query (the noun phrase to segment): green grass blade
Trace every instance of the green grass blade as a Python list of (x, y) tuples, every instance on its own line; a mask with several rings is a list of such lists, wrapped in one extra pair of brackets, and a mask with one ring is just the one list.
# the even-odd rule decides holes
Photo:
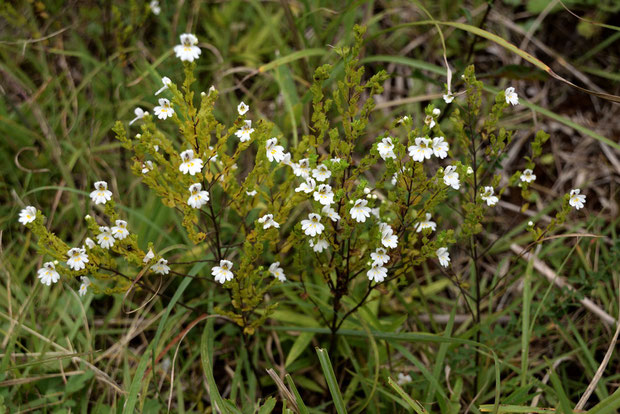
[(388, 380), (389, 385), (393, 387), (397, 392), (409, 405), (416, 413), (421, 414), (428, 414), (428, 411), (417, 401), (411, 398), (391, 377)]
[(309, 414), (308, 409), (302, 399), (298, 391), (290, 374), (286, 374), (285, 378), (289, 387), (289, 388), (293, 393), (298, 406), (299, 414)]
[(274, 60), (258, 68), (259, 72), (265, 72), (272, 69), (277, 68), (277, 67), (294, 61), (308, 57), (315, 56), (322, 56), (327, 52), (323, 49), (315, 48), (313, 49), (307, 49), (299, 51), (294, 52), (288, 55)]
[(328, 387), (332, 396), (334, 405), (338, 414), (345, 414), (347, 413), (337, 381), (332, 365), (326, 350), (320, 348), (316, 348), (316, 350), (322, 369), (325, 376)]

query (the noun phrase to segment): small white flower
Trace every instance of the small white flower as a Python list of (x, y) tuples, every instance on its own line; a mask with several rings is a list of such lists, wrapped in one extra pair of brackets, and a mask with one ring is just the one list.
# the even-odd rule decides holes
[(192, 62), (200, 56), (201, 52), (200, 48), (197, 46), (198, 40), (196, 36), (192, 34), (185, 33), (180, 35), (181, 44), (174, 47), (174, 51), (176, 55), (176, 57), (181, 59), (181, 61), (185, 61)]
[(146, 174), (154, 169), (152, 161), (148, 160), (144, 163), (142, 164), (142, 168), (141, 172), (144, 174)]
[(181, 152), (180, 157), (183, 162), (180, 164), (179, 169), (183, 174), (189, 174), (193, 176), (197, 173), (201, 172), (203, 167), (203, 163), (202, 159), (194, 157), (194, 153), (192, 149), (188, 149), (188, 150)]
[(160, 119), (164, 120), (168, 118), (173, 116), (174, 110), (171, 105), (169, 100), (161, 97), (158, 101), (159, 105), (154, 108), (154, 114)]
[(508, 87), (505, 91), (505, 97), (506, 103), (508, 103), (514, 106), (519, 104), (519, 99), (514, 87)]
[(389, 262), (390, 258), (388, 254), (386, 253), (386, 249), (382, 248), (378, 248), (374, 251), (376, 252), (371, 253), (371, 258), (373, 261), (373, 265), (375, 265), (380, 266)]
[(113, 246), (115, 242), (114, 237), (110, 228), (106, 226), (100, 226), (99, 229), (100, 233), (97, 236), (97, 241), (101, 248), (108, 249)]
[(31, 206), (26, 207), (20, 211), (18, 221), (23, 225), (33, 222), (36, 218), (37, 211), (35, 207)]
[(395, 172), (392, 177), (391, 182), (391, 183), (394, 187), (397, 183), (398, 181), (398, 174), (400, 173), (396, 172)]
[(291, 160), (291, 156), (290, 152), (285, 152), (287, 153), (284, 153), (282, 158), (281, 163), (288, 166), (293, 167), (293, 164)]
[(280, 266), (280, 262), (273, 262), (269, 267), (268, 271), (275, 277), (282, 282), (286, 281), (286, 277), (283, 271), (283, 268), (279, 267)]
[(409, 154), (413, 160), (418, 162), (422, 162), (426, 159), (430, 159), (433, 154), (432, 144), (432, 140), (430, 138), (418, 137), (415, 140), (415, 145), (408, 147)]
[(533, 221), (528, 221), (527, 225), (531, 227), (532, 226), (534, 225)]
[(302, 178), (306, 178), (310, 176), (309, 160), (307, 159), (301, 159), (298, 163), (294, 164), (293, 165), (293, 170), (295, 175), (297, 176), (301, 176)]
[(325, 205), (322, 209), (322, 213), (324, 213), (329, 218), (333, 221), (336, 222), (340, 220), (341, 218), (337, 211), (332, 208), (328, 205)]
[(534, 175), (532, 170), (530, 169), (525, 169), (521, 175), (520, 176), (520, 181), (530, 183), (536, 180), (536, 175)]
[(432, 142), (432, 146), (433, 154), (437, 157), (442, 159), (446, 158), (448, 154), (447, 151), (449, 151), (449, 147), (448, 143), (444, 140), (444, 137), (434, 137)]
[(342, 160), (340, 158), (336, 157), (332, 158), (329, 160), (333, 163), (338, 163)]
[(108, 201), (110, 201), (112, 196), (112, 192), (107, 189), (109, 187), (105, 181), (99, 181), (94, 183), (95, 190), (90, 193), (90, 197), (92, 201), (96, 204), (104, 204)]
[(85, 240), (85, 244), (89, 249), (93, 249), (96, 245), (94, 241), (90, 238), (88, 236)]
[(246, 191), (246, 195), (251, 196), (249, 197), (254, 197), (257, 193), (256, 189), (251, 191)]
[(116, 220), (115, 223), (116, 225), (111, 228), (111, 231), (113, 235), (116, 239), (122, 240), (125, 238), (129, 235), (129, 231), (127, 229), (127, 222), (123, 220)]
[(415, 225), (416, 230), (418, 233), (425, 229), (429, 228), (433, 231), (437, 230), (436, 229), (436, 224), (435, 222), (431, 220), (431, 216), (430, 212), (425, 214), (425, 219)]
[(394, 150), (394, 145), (392, 142), (391, 137), (385, 137), (387, 138), (383, 138), (381, 142), (377, 144), (377, 149), (382, 159), (385, 160), (388, 158), (396, 159), (396, 156), (393, 150)]
[(277, 162), (281, 162), (284, 158), (284, 148), (277, 144), (277, 138), (274, 137), (266, 141), (266, 155), (270, 162), (276, 161)]
[[(369, 212), (378, 219), (380, 220), (380, 208), (378, 207), (370, 209), (372, 210)], [(373, 194), (372, 197), (374, 199), (378, 198), (377, 197), (377, 196)]]
[(323, 238), (319, 238), (315, 241), (311, 240), (309, 242), (310, 246), (313, 247), (313, 251), (320, 253), (329, 248), (329, 245), (327, 241)]
[(569, 204), (573, 207), (578, 210), (584, 207), (586, 200), (586, 195), (580, 194), (580, 189), (572, 189), (570, 192)]
[(147, 114), (148, 116), (148, 112), (139, 107), (138, 107), (134, 109), (134, 113), (136, 117), (129, 122), (129, 125), (131, 125), (137, 121), (138, 120), (143, 119)]
[(209, 192), (202, 190), (202, 185), (199, 183), (194, 183), (189, 188), (190, 196), (187, 201), (188, 205), (193, 208), (199, 209), (209, 201)]
[(57, 283), (60, 277), (59, 273), (55, 270), (55, 266), (53, 262), (44, 263), (42, 268), (38, 269), (37, 273), (40, 280), (43, 285), (49, 286), (53, 283)]
[(375, 282), (379, 283), (384, 281), (387, 275), (387, 268), (384, 267), (376, 263), (373, 263), (371, 268), (367, 272), (368, 279), (371, 281), (375, 281)]
[(312, 175), (318, 182), (322, 182), (328, 180), (331, 175), (331, 171), (325, 165), (321, 164), (316, 169), (312, 170)]
[(321, 205), (327, 206), (331, 205), (334, 201), (334, 194), (330, 185), (326, 184), (321, 184), (313, 194), (314, 200), (320, 202)]
[(157, 145), (153, 145), (153, 147), (156, 153), (157, 152), (159, 151), (159, 146)]
[(396, 123), (399, 124), (401, 124), (407, 121), (408, 119), (409, 121), (409, 116), (407, 116), (405, 115), (398, 119)]
[(366, 218), (370, 217), (370, 212), (371, 210), (368, 206), (367, 208), (368, 200), (359, 199), (355, 201), (354, 206), (350, 210), (350, 216), (358, 222), (365, 222)]
[(167, 265), (168, 261), (166, 259), (160, 258), (157, 262), (150, 267), (150, 268), (154, 273), (161, 274), (165, 275), (169, 273), (170, 269), (171, 268)]
[(438, 117), (441, 113), (441, 110), (438, 108), (434, 108), (432, 111), (432, 113), (434, 117)]
[(143, 263), (147, 263), (155, 257), (154, 253), (151, 248), (149, 250), (145, 255), (143, 259)]
[(439, 260), (440, 264), (444, 267), (448, 267), (450, 262), (450, 259), (448, 250), (446, 247), (442, 247), (436, 250), (436, 254)]
[(435, 125), (436, 124), (434, 119), (433, 116), (429, 115), (427, 115), (424, 120), (425, 124), (429, 126), (430, 129), (432, 129)]
[(381, 234), (381, 239), (382, 245), (388, 248), (396, 248), (398, 244), (398, 239), (397, 235), (395, 235), (391, 226), (385, 223), (380, 223), (379, 227)]
[(319, 214), (314, 213), (310, 213), (307, 220), (301, 220), (302, 229), (306, 235), (313, 237), (322, 233), (324, 229), (324, 225), (320, 223), (321, 217)]
[(401, 373), (398, 373), (398, 376), (397, 381), (398, 385), (404, 385), (409, 383), (412, 382), (412, 378), (410, 375)]
[(460, 188), (459, 175), (456, 171), (456, 167), (451, 165), (445, 168), (444, 173), (443, 180), (446, 185), (450, 186), (454, 189), (457, 190)]
[(233, 262), (226, 260), (220, 260), (220, 266), (216, 266), (212, 268), (211, 273), (215, 278), (216, 281), (223, 284), (227, 281), (232, 280), (234, 275), (230, 269), (233, 267)]
[(307, 178), (305, 183), (299, 184), (301, 185), (296, 188), (295, 187), (295, 192), (299, 192), (303, 191), (303, 192), (308, 194), (311, 193), (315, 190), (316, 186), (316, 182), (315, 180), (311, 178)]
[(245, 142), (251, 139), (251, 133), (255, 131), (252, 127), (252, 121), (250, 120), (245, 120), (243, 125), (240, 129), (235, 132), (235, 135), (239, 138), (241, 142)]
[(489, 186), (485, 186), (482, 192), (481, 196), (482, 200), (486, 201), (488, 206), (494, 206), (499, 200), (497, 196), (494, 196), (494, 190), (493, 188)]
[(247, 105), (242, 101), (238, 106), (237, 108), (238, 112), (239, 115), (242, 116), (249, 111), (249, 106)]
[(448, 93), (443, 95), (443, 99), (447, 105), (453, 101), (454, 97), (452, 93), (448, 91)]
[(472, 173), (474, 172), (472, 167), (470, 166), (468, 166), (466, 172), (467, 176), (468, 175), (474, 174)]
[(91, 283), (89, 278), (85, 276), (82, 276), (81, 279), (82, 283), (81, 284), (78, 293), (80, 297), (85, 296), (87, 292), (87, 288), (89, 287)]
[(85, 268), (85, 263), (90, 262), (84, 248), (72, 248), (66, 253), (69, 258), (67, 261), (67, 265), (73, 270), (78, 271)]
[(278, 228), (280, 227), (279, 223), (278, 223), (273, 219), (273, 215), (271, 214), (267, 214), (258, 219), (259, 223), (263, 224), (263, 229), (267, 229), (271, 227)]
[(162, 79), (163, 87), (157, 91), (156, 90), (155, 95), (161, 94), (160, 93), (169, 88), (170, 84), (172, 83), (171, 79), (167, 77), (163, 77)]
[(158, 0), (152, 0), (149, 4), (149, 6), (153, 14), (158, 15), (160, 14), (161, 10)]

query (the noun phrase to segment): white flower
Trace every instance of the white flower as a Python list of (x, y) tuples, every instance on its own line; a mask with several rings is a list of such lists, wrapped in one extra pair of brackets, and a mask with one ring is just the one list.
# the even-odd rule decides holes
[(319, 214), (314, 213), (310, 213), (307, 220), (301, 220), (302, 229), (306, 235), (313, 237), (321, 234), (324, 229), (324, 225), (320, 223), (321, 217)]
[(415, 140), (415, 145), (409, 147), (408, 151), (413, 160), (418, 162), (422, 162), (426, 159), (430, 159), (433, 154), (432, 144), (432, 140), (430, 138), (418, 137)]
[(308, 159), (301, 159), (298, 163), (294, 164), (293, 165), (293, 170), (295, 175), (298, 176), (305, 178), (309, 177), (310, 174), (309, 161)]
[(530, 169), (525, 169), (521, 175), (520, 176), (520, 181), (530, 183), (536, 180), (536, 175), (534, 175), (532, 170)]
[(322, 208), (322, 212), (333, 221), (336, 222), (340, 220), (341, 218), (339, 214), (332, 208), (328, 205), (326, 205)]
[(278, 223), (274, 220), (273, 219), (273, 215), (271, 214), (267, 214), (258, 219), (259, 223), (263, 224), (263, 229), (267, 229), (271, 227), (278, 228), (280, 227), (279, 223)]
[(444, 141), (444, 137), (434, 137), (432, 143), (432, 149), (435, 156), (442, 159), (446, 158), (448, 154), (447, 151), (449, 151), (449, 147), (448, 142)]
[(408, 119), (409, 121), (409, 116), (406, 116), (406, 115), (398, 119), (396, 123), (399, 124), (401, 124), (407, 121)]
[(412, 378), (410, 375), (406, 374), (406, 375), (402, 373), (398, 373), (397, 384), (400, 385), (404, 385), (409, 383), (412, 382)]
[(181, 61), (185, 61), (192, 62), (200, 56), (201, 52), (200, 48), (197, 46), (198, 40), (196, 36), (192, 34), (185, 33), (180, 35), (181, 44), (174, 47), (174, 51), (176, 55), (176, 57), (181, 59)]
[(43, 285), (49, 286), (53, 283), (56, 283), (60, 277), (59, 273), (55, 270), (55, 266), (53, 262), (44, 263), (42, 268), (38, 269), (37, 273), (40, 280)]
[(172, 83), (171, 79), (167, 77), (163, 77), (162, 79), (163, 87), (157, 91), (156, 90), (155, 95), (161, 94), (160, 93), (169, 88), (170, 84)]
[(154, 264), (149, 268), (155, 273), (165, 275), (169, 273), (170, 269), (171, 268), (167, 265), (168, 261), (163, 258), (161, 258)]
[(115, 223), (116, 225), (111, 228), (111, 231), (113, 235), (116, 239), (122, 240), (128, 236), (129, 232), (126, 227), (127, 227), (127, 222), (123, 220), (116, 220)]
[(299, 184), (301, 185), (296, 188), (295, 187), (295, 192), (299, 192), (303, 191), (303, 192), (308, 194), (311, 193), (315, 190), (316, 186), (316, 182), (315, 180), (311, 178), (307, 178), (305, 183)]
[(436, 224), (435, 222), (431, 220), (431, 214), (426, 212), (425, 216), (425, 220), (424, 220), (420, 222), (415, 225), (416, 230), (418, 233), (425, 229), (429, 228), (433, 231), (437, 230), (436, 229)]
[(266, 141), (266, 155), (270, 162), (276, 161), (277, 162), (281, 162), (284, 158), (284, 148), (277, 144), (277, 138), (274, 137)]
[(366, 218), (370, 217), (370, 212), (371, 210), (368, 206), (367, 208), (368, 200), (359, 199), (355, 201), (354, 206), (350, 210), (350, 216), (358, 222), (365, 222)]
[(158, 15), (160, 14), (161, 10), (158, 0), (152, 0), (149, 4), (149, 6), (153, 14)]
[(173, 116), (174, 110), (171, 105), (169, 100), (161, 97), (158, 101), (159, 105), (154, 108), (154, 114), (160, 119), (164, 120), (168, 118)]
[(494, 196), (494, 190), (493, 188), (489, 186), (485, 186), (481, 195), (482, 200), (486, 201), (488, 206), (494, 206), (499, 200), (497, 196)]
[(572, 189), (570, 192), (569, 204), (573, 207), (578, 210), (584, 207), (586, 200), (586, 195), (580, 194), (580, 189)]
[(435, 125), (436, 124), (434, 119), (433, 116), (429, 115), (427, 115), (424, 121), (426, 125), (427, 125), (432, 129)]
[(154, 253), (151, 248), (149, 250), (145, 255), (143, 259), (143, 263), (147, 263), (155, 257)]
[(136, 117), (129, 122), (129, 125), (131, 125), (138, 120), (143, 119), (147, 114), (148, 116), (148, 112), (139, 107), (138, 107), (134, 109), (134, 113)]
[(190, 196), (187, 201), (188, 205), (193, 208), (199, 209), (209, 201), (209, 192), (202, 190), (202, 185), (199, 183), (194, 183), (189, 188)]
[(327, 206), (331, 205), (334, 201), (334, 194), (330, 185), (326, 184), (320, 184), (313, 195), (315, 201), (319, 201), (321, 205)]
[(291, 167), (293, 167), (293, 163), (291, 161), (291, 156), (290, 152), (286, 152), (285, 154), (284, 152), (281, 162), (282, 164), (287, 165)]
[(81, 248), (72, 248), (66, 253), (69, 258), (67, 261), (67, 265), (73, 270), (78, 271), (85, 268), (85, 263), (89, 262), (88, 257), (85, 251), (85, 249)]
[(444, 173), (443, 180), (446, 185), (450, 186), (456, 190), (460, 189), (459, 175), (456, 171), (456, 167), (451, 165), (445, 168)]
[(325, 165), (321, 164), (316, 169), (312, 170), (312, 175), (318, 182), (322, 182), (328, 180), (331, 175), (331, 171)]
[(394, 152), (393, 153), (394, 148), (394, 144), (392, 142), (391, 137), (385, 137), (387, 138), (383, 138), (381, 142), (377, 144), (377, 149), (382, 159), (385, 160), (388, 158), (396, 158), (396, 156)]
[(432, 111), (433, 116), (436, 117), (440, 115), (441, 114), (441, 110), (438, 108), (434, 108)]
[(329, 245), (327, 241), (323, 238), (319, 238), (315, 241), (311, 240), (309, 242), (310, 246), (313, 247), (313, 251), (320, 253), (329, 248)]
[(192, 149), (188, 149), (188, 150), (181, 152), (180, 157), (183, 162), (180, 164), (179, 169), (183, 174), (189, 174), (193, 176), (201, 171), (203, 167), (203, 163), (202, 159), (194, 157), (194, 153)]
[(31, 206), (26, 207), (20, 211), (18, 221), (23, 225), (33, 222), (36, 218), (37, 211), (35, 207)]
[(89, 287), (91, 283), (89, 278), (85, 276), (82, 276), (81, 279), (82, 283), (81, 284), (78, 292), (79, 296), (85, 296), (87, 292), (87, 288)]
[(468, 166), (466, 173), (468, 175), (474, 174), (472, 173), (474, 172), (472, 167), (470, 166)]
[(527, 225), (531, 227), (532, 226), (534, 225), (533, 221), (528, 221)]
[(148, 160), (146, 162), (142, 164), (142, 168), (141, 172), (144, 174), (146, 174), (151, 171), (153, 170), (153, 165), (152, 161)]
[(94, 241), (90, 238), (88, 236), (85, 240), (85, 244), (89, 249), (93, 249), (96, 245)]
[(371, 281), (375, 281), (375, 282), (379, 283), (384, 281), (386, 276), (387, 276), (387, 269), (384, 267), (376, 263), (373, 263), (371, 268), (367, 272), (368, 279)]
[(398, 237), (394, 233), (392, 227), (385, 223), (380, 223), (379, 227), (381, 234), (381, 239), (382, 245), (388, 248), (396, 248), (398, 243)]
[(514, 106), (515, 105), (519, 104), (519, 99), (514, 87), (508, 87), (505, 91), (505, 97), (506, 103), (508, 103)]
[(233, 279), (233, 274), (230, 270), (234, 264), (230, 261), (226, 260), (220, 260), (220, 266), (216, 266), (212, 268), (211, 273), (215, 278), (216, 281), (222, 284)]
[(340, 158), (336, 157), (332, 158), (329, 160), (333, 163), (338, 163), (342, 160)]
[(246, 113), (248, 112), (249, 108), (248, 104), (247, 106), (243, 101), (238, 105), (237, 109), (240, 116), (242, 116)]
[(90, 197), (92, 201), (96, 204), (104, 204), (112, 198), (112, 192), (107, 189), (109, 187), (105, 181), (99, 181), (94, 183), (95, 190), (90, 193)]
[(376, 252), (371, 253), (371, 258), (373, 261), (373, 265), (376, 265), (380, 266), (389, 262), (390, 258), (388, 254), (386, 253), (386, 249), (382, 248), (378, 248), (374, 251)]
[(286, 277), (284, 273), (282, 268), (278, 266), (280, 266), (280, 262), (273, 262), (269, 267), (268, 271), (275, 277), (282, 282), (286, 281)]
[(106, 226), (100, 226), (99, 229), (100, 233), (97, 236), (97, 241), (101, 248), (108, 249), (114, 245), (115, 241), (110, 228)]
[(395, 172), (392, 177), (391, 182), (391, 183), (394, 187), (397, 183), (398, 181), (398, 172)]
[(235, 135), (239, 138), (241, 142), (245, 142), (251, 139), (251, 133), (255, 131), (254, 130), (251, 125), (252, 125), (252, 121), (250, 120), (245, 120), (243, 125), (240, 129), (235, 132)]
[(447, 105), (453, 101), (454, 97), (452, 93), (448, 91), (448, 93), (443, 95), (443, 99)]
[(444, 267), (448, 267), (450, 262), (450, 259), (448, 250), (446, 247), (442, 247), (436, 250), (436, 254), (439, 260), (440, 264)]
[(246, 195), (251, 196), (249, 197), (254, 197), (257, 193), (256, 189), (251, 191), (246, 191)]
[[(378, 207), (374, 208), (372, 208), (370, 212), (374, 216), (378, 219), (380, 220), (380, 208)], [(373, 194), (372, 196), (374, 200), (375, 199), (378, 197), (377, 196)]]

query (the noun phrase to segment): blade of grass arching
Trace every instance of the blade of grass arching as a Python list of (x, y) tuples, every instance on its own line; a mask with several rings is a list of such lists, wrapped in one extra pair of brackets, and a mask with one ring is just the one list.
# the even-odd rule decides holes
[[(500, 405), (499, 407), (498, 414), (522, 413), (525, 414), (533, 413), (538, 414), (546, 414), (557, 413), (556, 409), (550, 408), (539, 408), (527, 406), (509, 405)], [(493, 410), (493, 405), (489, 404), (484, 404), (479, 407), (481, 412), (489, 412)]]
[(319, 360), (322, 369), (332, 397), (335, 408), (338, 414), (345, 414), (347, 413), (338, 384), (332, 365), (326, 350), (317, 347), (316, 350)]
[(308, 409), (302, 399), (299, 393), (290, 374), (286, 374), (285, 378), (288, 384), (289, 388), (293, 393), (295, 397), (299, 411), (299, 414), (308, 414)]
[(421, 414), (428, 414), (428, 411), (417, 401), (411, 398), (390, 376), (388, 380), (389, 385), (393, 387), (396, 391), (407, 403), (416, 413)]
[(379, 55), (373, 55), (361, 59), (360, 63), (364, 64), (369, 63), (378, 62), (395, 63), (430, 72), (440, 75), (445, 75), (446, 71), (438, 66), (422, 61), (414, 59), (401, 56)]
[(312, 49), (306, 49), (301, 51), (297, 51), (282, 57), (276, 59), (266, 64), (259, 67), (258, 71), (262, 73), (288, 63), (301, 59), (308, 57), (315, 56), (321, 56), (327, 53), (325, 49), (314, 48)]
[(591, 48), (584, 54), (575, 60), (574, 63), (576, 65), (582, 62), (590, 61), (591, 57), (592, 57), (601, 51), (617, 41), (620, 37), (620, 32), (618, 32), (613, 34), (606, 39), (598, 43)]
[(561, 411), (564, 414), (573, 414), (572, 407), (573, 405), (567, 396), (562, 385), (562, 382), (549, 363), (550, 372), (549, 372), (552, 385), (556, 393), (556, 395), (560, 403)]
[(300, 334), (294, 342), (289, 351), (285, 363), (285, 367), (287, 367), (293, 362), (304, 352), (311, 341), (315, 334), (305, 332)]
[(528, 261), (524, 277), (523, 286), (522, 318), (521, 335), (521, 386), (525, 387), (528, 382), (527, 374), (529, 353), (530, 335), (530, 315), (532, 295), (531, 292), (531, 285), (533, 266), (533, 256)]
[(619, 412), (616, 410), (620, 409), (620, 387), (618, 387), (612, 395), (605, 399), (600, 401), (600, 402), (587, 412), (587, 414), (613, 414)]
[[(430, 384), (425, 395), (424, 401), (431, 403), (435, 400), (436, 388), (439, 384), (439, 383), (443, 369), (444, 360), (450, 345), (446, 343), (442, 343), (439, 348), (435, 360), (432, 373), (432, 376), (435, 381), (430, 382)], [(448, 323), (446, 326), (443, 336), (449, 338), (452, 334), (457, 307), (456, 304), (452, 309)], [(446, 396), (445, 391), (442, 390)]]

